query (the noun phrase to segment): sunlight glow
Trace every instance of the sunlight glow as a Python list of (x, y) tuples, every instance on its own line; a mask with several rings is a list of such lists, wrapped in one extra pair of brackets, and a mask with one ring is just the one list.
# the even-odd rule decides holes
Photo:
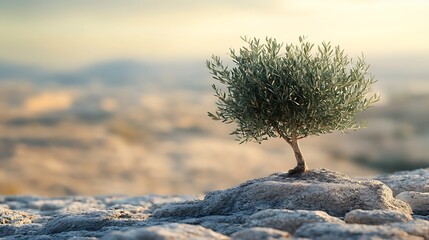
[(429, 2), (418, 0), (402, 1), (372, 0), (340, 0), (318, 1), (311, 0), (267, 1), (220, 1), (215, 3), (208, 1), (202, 1), (195, 4), (188, 0), (174, 1), (140, 1), (128, 0), (127, 3), (112, 1), (72, 1), (46, 1), (30, 1), (26, 4), (20, 4), (15, 1), (1, 1), (0, 7), (0, 61), (5, 61), (39, 65), (49, 68), (75, 68), (106, 59), (127, 58), (156, 61), (194, 59), (205, 59), (213, 53), (222, 54), (230, 47), (237, 47), (241, 45), (240, 35), (262, 37), (271, 36), (285, 42), (296, 41), (299, 35), (307, 35), (312, 42), (329, 41), (342, 47), (353, 54), (393, 54), (422, 53), (429, 54), (429, 16)]

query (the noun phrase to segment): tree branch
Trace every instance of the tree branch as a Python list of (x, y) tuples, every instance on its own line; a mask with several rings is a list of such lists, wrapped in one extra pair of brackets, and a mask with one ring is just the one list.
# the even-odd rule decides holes
[(279, 125), (275, 125), (274, 127), (276, 131), (280, 136), (282, 138), (290, 145), (292, 145), (292, 143), (291, 139), (284, 135), (280, 130), (278, 126)]

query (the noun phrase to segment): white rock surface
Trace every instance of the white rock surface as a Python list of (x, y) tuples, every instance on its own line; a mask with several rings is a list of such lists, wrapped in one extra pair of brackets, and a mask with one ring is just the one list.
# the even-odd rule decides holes
[(402, 230), (412, 235), (418, 236), (422, 237), (426, 239), (429, 239), (429, 221), (417, 219), (418, 220), (415, 220), (403, 223), (396, 223), (388, 224), (388, 226), (391, 226)]
[(306, 225), (305, 225), (298, 229), (294, 235), (294, 237), (308, 238), (316, 240), (344, 239), (394, 239), (413, 240), (422, 239), (424, 238), (416, 236), (410, 235), (404, 231), (399, 229), (386, 226), (376, 226), (370, 225), (350, 224), (326, 223), (315, 223)]
[(237, 232), (231, 235), (232, 239), (235, 240), (277, 240), (292, 239), (292, 237), (288, 232), (282, 231), (276, 229), (260, 227), (251, 227), (253, 228), (248, 228)]
[(356, 180), (342, 174), (323, 169), (315, 169), (298, 176), (291, 177), (286, 174), (274, 174), (264, 178), (252, 180), (230, 189), (211, 192), (205, 196), (204, 200), (177, 204), (167, 204), (154, 212), (154, 218), (169, 218), (200, 217), (212, 215), (227, 215), (239, 213), (249, 215), (261, 210), (268, 209), (313, 210), (324, 211), (333, 216), (343, 216), (348, 212), (354, 209), (375, 210), (394, 210), (406, 213), (412, 213), (409, 205), (393, 198), (391, 189), (379, 181), (371, 180)]
[(295, 210), (266, 209), (250, 216), (250, 219), (247, 224), (248, 226), (257, 227), (266, 227), (273, 228), (291, 233), (293, 234), (300, 226), (311, 223), (321, 222), (344, 223), (343, 221), (335, 217), (333, 217), (322, 211)]
[(204, 227), (184, 224), (171, 223), (163, 225), (148, 227), (139, 229), (135, 229), (124, 232), (115, 231), (115, 232), (109, 234), (102, 238), (104, 240), (138, 240), (142, 239), (147, 240), (188, 240), (192, 239), (199, 240), (226, 240), (230, 239), (229, 237), (222, 235)]
[(39, 217), (40, 216), (35, 215), (22, 211), (12, 210), (8, 209), (6, 204), (6, 206), (4, 206), (0, 207), (0, 224), (4, 224), (19, 225), (28, 224), (32, 223), (32, 220)]
[(350, 212), (346, 214), (344, 221), (347, 223), (365, 224), (372, 225), (379, 225), (388, 223), (401, 222), (407, 222), (412, 220), (412, 215), (400, 212), (388, 210), (374, 210), (370, 211), (357, 209)]
[(409, 204), (415, 214), (429, 215), (429, 192), (422, 192), (404, 191), (406, 192), (402, 192), (396, 196), (396, 198), (405, 202)]
[[(392, 221), (409, 221), (411, 209), (407, 203), (393, 198), (391, 190), (379, 181), (352, 179), (344, 175), (326, 170), (315, 170), (298, 177), (289, 177), (283, 174), (276, 174), (263, 178), (249, 181), (231, 189), (209, 193), (203, 200), (198, 196), (164, 196), (150, 195), (138, 197), (114, 196), (85, 197), (75, 196), (49, 198), (25, 196), (0, 196), (0, 238), (5, 240), (20, 239), (68, 239), (184, 239), (276, 239), (299, 238), (322, 239), (428, 239), (429, 215), (423, 211), (413, 217), (413, 221), (392, 223)], [(340, 219), (349, 211), (346, 221), (376, 224), (381, 225), (347, 224)], [(351, 211), (360, 208), (366, 209), (364, 213), (357, 211)]]
[(374, 179), (381, 181), (391, 188), (393, 192), (394, 196), (398, 195), (399, 193), (407, 191), (422, 192), (429, 192), (429, 168), (424, 169), (420, 169), (411, 171), (405, 171), (397, 172), (392, 174), (388, 174), (376, 177)]
[(0, 237), (7, 239), (50, 239), (89, 238), (97, 239), (115, 230), (127, 230), (146, 226), (145, 221), (150, 215), (152, 210), (167, 202), (183, 201), (191, 199), (195, 199), (195, 196), (164, 196), (148, 195), (141, 197), (107, 196), (99, 197), (86, 197), (76, 196), (51, 198), (20, 196), (0, 196)]

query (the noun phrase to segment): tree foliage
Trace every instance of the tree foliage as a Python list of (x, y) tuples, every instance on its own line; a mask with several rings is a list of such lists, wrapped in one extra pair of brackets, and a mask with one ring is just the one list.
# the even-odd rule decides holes
[(230, 134), (235, 135), (240, 142), (255, 141), (260, 142), (271, 137), (281, 137), (290, 143), (292, 138), (301, 139), (308, 136), (329, 133), (335, 130), (343, 131), (361, 128), (363, 123), (355, 121), (358, 113), (368, 108), (379, 99), (378, 94), (370, 95), (372, 86), (375, 81), (368, 71), (369, 66), (365, 61), (363, 56), (355, 61), (347, 56), (339, 46), (332, 47), (330, 43), (324, 42), (316, 47), (300, 36), (298, 45), (278, 43), (274, 38), (269, 38), (263, 43), (258, 39), (242, 39), (249, 45), (238, 50), (230, 49), (230, 55), (235, 66), (231, 67), (226, 66), (219, 57), (213, 55), (211, 60), (207, 61), (207, 66), (214, 79), (218, 80), (221, 85), (212, 84), (217, 100), (217, 110), (213, 113), (207, 113), (215, 120), (220, 120), (226, 123), (236, 123), (238, 128)]

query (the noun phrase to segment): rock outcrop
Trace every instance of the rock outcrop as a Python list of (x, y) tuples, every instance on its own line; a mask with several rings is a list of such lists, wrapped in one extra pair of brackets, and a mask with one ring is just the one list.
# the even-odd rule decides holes
[[(279, 173), (246, 182), (234, 188), (208, 193), (203, 200), (198, 196), (161, 196), (151, 195), (139, 197), (110, 196), (98, 197), (86, 197), (76, 196), (52, 198), (17, 196), (0, 196), (0, 238), (8, 240), (17, 239), (99, 239), (109, 240), (130, 239), (153, 239), (157, 240), (176, 239), (215, 239), (248, 240), (257, 239), (266, 240), (299, 238), (310, 239), (429, 239), (429, 215), (426, 209), (426, 192), (411, 191), (408, 180), (394, 181), (395, 189), (408, 189), (397, 194), (395, 200), (390, 189), (382, 182), (371, 179), (353, 179), (341, 174), (320, 168), (298, 176), (290, 177), (286, 174)], [(409, 173), (414, 176), (429, 170), (419, 170)], [(421, 180), (418, 187), (413, 190), (425, 190)], [(410, 203), (417, 214), (411, 215)], [(396, 175), (406, 179), (403, 172)], [(390, 179), (385, 176), (381, 179)]]
[(355, 209), (372, 210), (394, 210), (408, 214), (412, 213), (409, 205), (392, 197), (392, 190), (379, 181), (371, 180), (356, 180), (344, 175), (324, 169), (315, 169), (298, 176), (289, 176), (285, 174), (274, 174), (267, 177), (249, 181), (230, 189), (211, 192), (202, 200), (176, 204), (167, 204), (154, 212), (154, 218), (179, 218), (200, 217), (214, 215), (222, 215), (241, 214), (250, 215), (260, 210), (269, 209), (310, 210), (322, 210), (333, 216), (343, 217), (347, 212)]

